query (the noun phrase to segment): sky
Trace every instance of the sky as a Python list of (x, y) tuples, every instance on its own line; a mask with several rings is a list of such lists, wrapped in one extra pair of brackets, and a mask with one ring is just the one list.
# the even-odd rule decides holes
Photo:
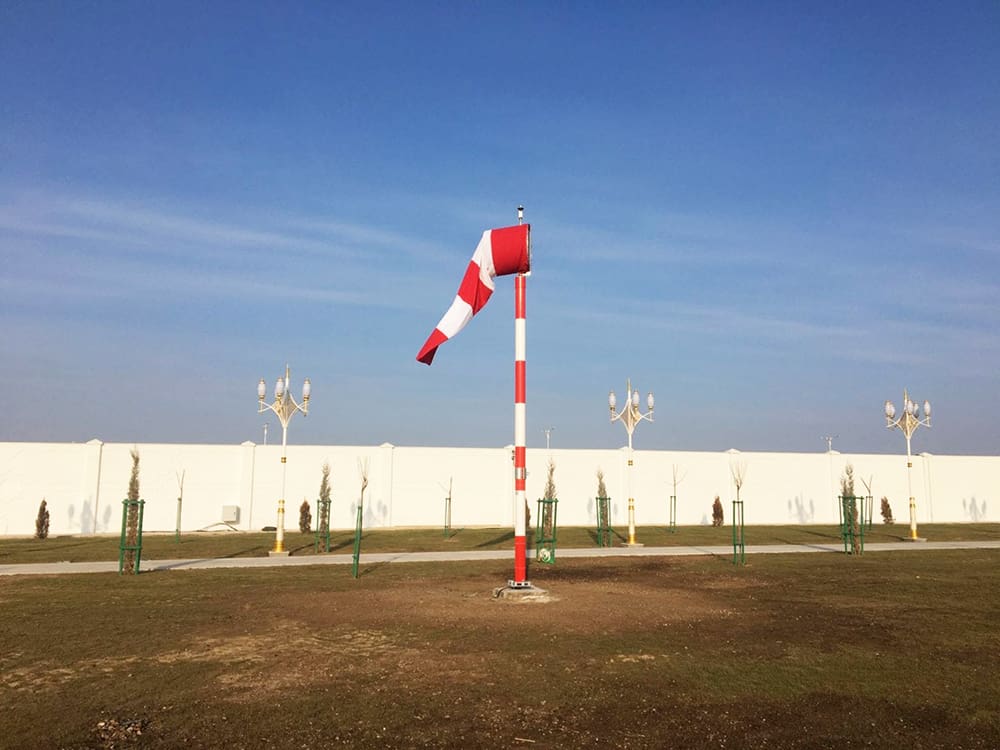
[(902, 433), (886, 428), (882, 403), (930, 399), (934, 420), (913, 437), (914, 453), (993, 455), (999, 454), (1000, 290), (1000, 6), (995, 2), (694, 3), (594, 2), (482, 3), (8, 2), (0, 3), (0, 372), (6, 392), (0, 422), (1, 441), (235, 443), (281, 439), (276, 418), (257, 413), (256, 382), (273, 383), (290, 365), (293, 395), (311, 378), (310, 414), (294, 416), (287, 432), (291, 444), (501, 446), (513, 443), (513, 277), (501, 277), (490, 303), (426, 367), (414, 356), (451, 302), (482, 231), (516, 223), (519, 203), (533, 229), (532, 273), (527, 281), (527, 446), (562, 448), (612, 448), (625, 444), (625, 430), (609, 421), (608, 391), (623, 399), (626, 381), (656, 397), (655, 421), (635, 429), (636, 449), (824, 452), (884, 453), (906, 452)]

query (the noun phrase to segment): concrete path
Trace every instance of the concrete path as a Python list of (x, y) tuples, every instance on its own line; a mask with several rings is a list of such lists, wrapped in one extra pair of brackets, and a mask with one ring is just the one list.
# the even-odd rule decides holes
[[(227, 568), (252, 568), (323, 565), (349, 565), (354, 561), (351, 554), (328, 555), (223, 558), (207, 559), (142, 560), (141, 572)], [(707, 546), (573, 548), (557, 549), (557, 559), (591, 557), (638, 557), (706, 555), (731, 558), (733, 553), (732, 545)], [(389, 553), (361, 553), (360, 562), (366, 565), (378, 563), (465, 561), (512, 559), (512, 550)], [(0, 576), (27, 575), (58, 575), (80, 573), (117, 573), (118, 561), (70, 562), (0, 565)], [(995, 541), (919, 542), (871, 543), (865, 545), (865, 553), (897, 551), (926, 551), (948, 549), (1000, 549), (1000, 540)], [(814, 552), (843, 553), (843, 544), (826, 544), (746, 545), (746, 555)], [(533, 550), (528, 553), (533, 559)]]

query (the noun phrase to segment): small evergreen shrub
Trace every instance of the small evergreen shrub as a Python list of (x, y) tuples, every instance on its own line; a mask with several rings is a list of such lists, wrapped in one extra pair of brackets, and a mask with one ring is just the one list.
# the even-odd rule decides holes
[(47, 503), (44, 498), (40, 504), (35, 524), (36, 528), (35, 537), (39, 539), (43, 539), (47, 538), (49, 531), (49, 523), (50, 515), (47, 507)]
[(597, 497), (602, 498), (606, 498), (608, 497), (605, 483), (604, 478), (604, 474), (602, 470), (598, 469), (596, 474), (598, 486), (597, 487)]
[(724, 513), (722, 504), (718, 495), (716, 496), (712, 508), (712, 522), (714, 527), (721, 527), (724, 523)]
[(554, 477), (555, 465), (554, 460), (550, 458), (548, 464), (547, 471), (548, 471), (546, 483), (544, 490), (544, 499), (556, 499), (556, 487), (554, 481)]
[(860, 554), (860, 522), (858, 506), (854, 488), (854, 473), (853, 466), (848, 463), (840, 480), (841, 486), (841, 496), (842, 510), (845, 520), (850, 519), (851, 524), (852, 554)]
[(320, 535), (326, 535), (329, 531), (331, 492), (330, 481), (329, 481), (331, 469), (329, 463), (325, 462), (322, 467), (322, 474), (321, 483), (319, 491), (319, 500), (318, 509), (319, 513), (317, 527)]
[[(554, 536), (554, 510), (552, 504), (545, 504), (543, 508), (541, 521), (543, 538), (550, 539)], [(555, 464), (554, 460), (550, 458), (548, 464), (547, 471), (548, 471), (546, 484), (544, 490), (544, 500), (556, 500), (556, 488), (554, 480)]]
[(309, 502), (305, 499), (300, 507), (299, 526), (300, 533), (309, 533), (311, 530), (312, 516)]
[(891, 507), (887, 497), (883, 496), (881, 500), (881, 513), (884, 524), (889, 525), (894, 524), (894, 520)]

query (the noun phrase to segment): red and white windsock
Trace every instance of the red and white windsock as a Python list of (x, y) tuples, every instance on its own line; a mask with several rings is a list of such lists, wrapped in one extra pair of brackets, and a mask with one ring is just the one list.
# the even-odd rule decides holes
[(521, 224), (514, 226), (489, 230), (484, 233), (468, 266), (454, 301), (416, 356), (417, 361), (430, 365), (439, 346), (457, 334), (486, 303), (495, 289), (494, 277), (530, 272), (530, 224)]

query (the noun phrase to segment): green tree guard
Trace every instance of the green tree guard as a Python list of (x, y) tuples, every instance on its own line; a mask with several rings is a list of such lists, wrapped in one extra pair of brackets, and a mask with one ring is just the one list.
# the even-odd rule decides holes
[(554, 478), (555, 465), (554, 460), (550, 458), (548, 464), (548, 474), (544, 492), (544, 498), (538, 500), (537, 525), (535, 539), (536, 560), (549, 564), (554, 564), (556, 549), (557, 508), (556, 489)]
[(141, 499), (133, 501), (127, 498), (123, 500), (122, 525), (120, 541), (119, 570), (120, 575), (124, 573), (138, 575), (140, 571), (142, 544), (142, 527), (145, 501)]
[(535, 539), (536, 560), (549, 564), (554, 564), (556, 556), (557, 511), (558, 499), (554, 498), (538, 499), (538, 518)]
[(132, 467), (127, 498), (123, 500), (122, 523), (120, 542), (119, 569), (120, 575), (124, 572), (134, 575), (139, 574), (140, 570), (142, 543), (142, 523), (144, 507), (144, 500), (139, 499), (139, 453), (134, 447), (130, 453), (132, 460)]
[(864, 497), (848, 496), (839, 496), (841, 512), (841, 533), (845, 554), (861, 555), (864, 551), (864, 534), (865, 522), (859, 510), (858, 501), (864, 501)]
[(612, 529), (609, 522), (610, 508), (610, 497), (599, 496), (595, 498), (596, 502), (597, 520), (597, 541), (599, 547), (610, 547), (611, 543)]

